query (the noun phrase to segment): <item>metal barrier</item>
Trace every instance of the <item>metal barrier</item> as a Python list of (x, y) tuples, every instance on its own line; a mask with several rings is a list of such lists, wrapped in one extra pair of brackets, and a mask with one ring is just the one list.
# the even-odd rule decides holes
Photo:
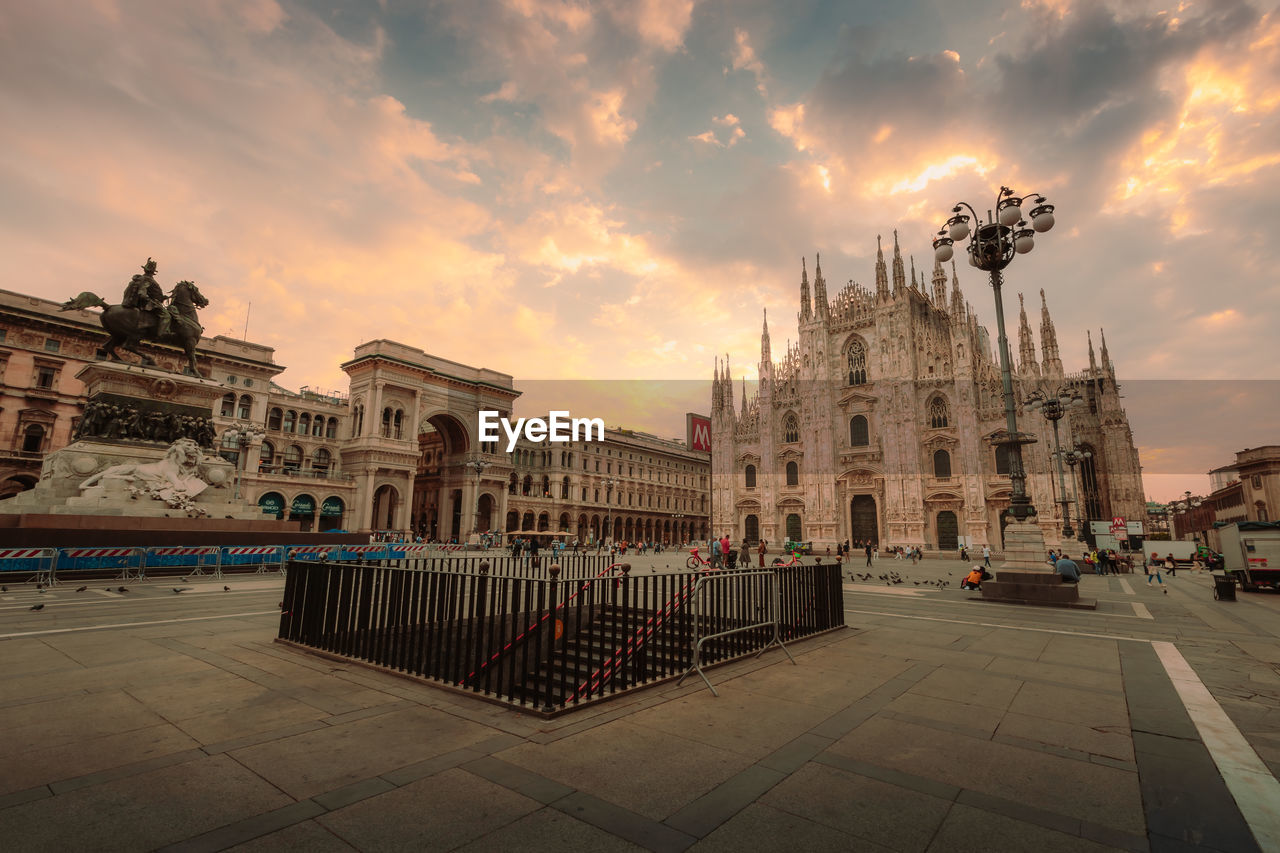
[(112, 569), (122, 569), (117, 580), (145, 580), (145, 549), (140, 547), (84, 547), (58, 549), (53, 568), (55, 579), (58, 572)]
[[(796, 662), (782, 640), (779, 617), (781, 610), (779, 572), (772, 570), (753, 570), (749, 571), (705, 572), (698, 577), (693, 593), (694, 629), (693, 664), (677, 681), (678, 687), (691, 672), (697, 672), (714, 696), (718, 697), (718, 692), (707, 677), (703, 668), (703, 646), (708, 642), (762, 629), (769, 628), (769, 640), (754, 654), (757, 658), (774, 645), (781, 648), (795, 666)], [(741, 586), (763, 585), (762, 595), (742, 595)], [(709, 596), (704, 590), (712, 585), (728, 587)], [(749, 612), (751, 604), (763, 598), (767, 604), (756, 606), (755, 612)], [(714, 630), (710, 633), (703, 633), (704, 626)], [(733, 615), (726, 621), (726, 614)]]
[(624, 691), (754, 653), (792, 639), (844, 626), (839, 570), (835, 564), (732, 573), (703, 582), (698, 615), (687, 606), (701, 577), (698, 573), (630, 575), (623, 566), (609, 566), (590, 578), (532, 577), (431, 568), (409, 559), (395, 564), (295, 560), (288, 564), (279, 632), (279, 639), (432, 680), (520, 707), (555, 713)]
[(56, 585), (57, 581), (54, 571), (54, 564), (57, 554), (57, 549), (49, 548), (25, 548), (21, 549), (0, 549), (0, 573), (15, 573), (26, 572), (31, 573), (23, 583), (31, 583), (34, 579), (35, 583), (51, 586)]
[(257, 565), (257, 574), (268, 574), (268, 566), (273, 566), (273, 571), (284, 574), (286, 546), (234, 546), (222, 548), (216, 576), (221, 577), (223, 567)]
[(188, 576), (203, 576), (206, 569), (211, 569), (214, 577), (221, 577), (220, 562), (222, 548), (218, 546), (163, 546), (145, 549), (141, 577), (145, 577), (147, 570), (155, 568), (180, 568), (189, 570), (183, 573)]

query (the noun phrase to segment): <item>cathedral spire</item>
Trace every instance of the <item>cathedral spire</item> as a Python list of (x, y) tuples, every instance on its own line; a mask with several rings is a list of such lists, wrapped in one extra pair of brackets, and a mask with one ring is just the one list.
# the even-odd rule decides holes
[(876, 287), (877, 297), (887, 299), (889, 295), (888, 282), (888, 275), (882, 247), (880, 235), (877, 235)]
[(1088, 351), (1091, 375), (1097, 372), (1097, 364), (1094, 350), (1091, 338), (1091, 331), (1087, 329)]
[(822, 275), (820, 259), (820, 253), (817, 253), (815, 263), (814, 296), (814, 312), (816, 317), (821, 320), (825, 320), (828, 316), (829, 307), (825, 280)]
[(1114, 367), (1110, 359), (1105, 338), (1105, 330), (1100, 329), (1101, 343), (1101, 355), (1103, 370), (1110, 374), (1114, 374)]
[(745, 382), (745, 374), (742, 378), (742, 392), (741, 415), (744, 419), (748, 412), (748, 403), (747, 388)]
[(729, 361), (729, 355), (727, 352), (724, 363), (723, 393), (724, 397), (724, 408), (732, 415), (734, 405), (733, 398), (733, 391)]
[(905, 288), (905, 274), (904, 267), (899, 245), (897, 229), (894, 229), (894, 248), (892, 265), (893, 275), (893, 290), (895, 295)]
[(951, 263), (952, 269), (952, 279), (951, 312), (953, 317), (959, 319), (964, 315), (965, 309), (964, 299), (959, 284), (954, 258)]
[(1048, 308), (1044, 288), (1039, 291), (1042, 298), (1042, 316), (1040, 330), (1041, 335), (1042, 365), (1045, 374), (1053, 373), (1060, 376), (1063, 372), (1062, 364), (1060, 358), (1055, 328)]
[(1039, 374), (1039, 366), (1036, 360), (1034, 342), (1025, 307), (1023, 294), (1019, 293), (1020, 315), (1020, 326), (1019, 330), (1020, 344), (1020, 366), (1023, 372)]
[(935, 264), (932, 279), (932, 296), (935, 306), (942, 310), (946, 310), (946, 275), (941, 263), (935, 260)]
[(811, 318), (811, 314), (810, 291), (807, 270), (805, 266), (805, 260), (802, 256), (801, 304), (799, 318), (802, 322)]
[(764, 315), (763, 328), (761, 340), (761, 362), (762, 366), (771, 365), (771, 358), (770, 341), (767, 320), (767, 308), (764, 308)]
[(922, 289), (918, 283), (916, 269), (914, 263), (914, 256), (913, 254), (909, 256), (911, 279), (910, 277), (911, 287), (914, 290), (922, 291)]
[(711, 406), (713, 411), (717, 411), (721, 408), (723, 400), (721, 388), (721, 381), (720, 368), (718, 356), (716, 356), (714, 363), (714, 374), (712, 390), (712, 399)]

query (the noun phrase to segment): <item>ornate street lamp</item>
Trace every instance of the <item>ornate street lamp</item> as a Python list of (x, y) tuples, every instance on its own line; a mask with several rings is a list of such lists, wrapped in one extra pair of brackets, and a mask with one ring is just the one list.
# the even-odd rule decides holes
[(492, 463), (477, 456), (466, 461), (465, 465), (475, 471), (476, 479), (476, 504), (473, 525), (473, 532), (478, 534), (479, 515), (480, 507), (480, 482), (483, 471), (487, 469)]
[(1079, 541), (1083, 542), (1087, 541), (1086, 532), (1088, 523), (1081, 511), (1076, 483), (1075, 467), (1093, 456), (1092, 452), (1086, 449), (1077, 441), (1072, 449), (1063, 451), (1061, 457), (1071, 469), (1071, 479), (1072, 491), (1080, 526)]
[[(1041, 195), (1018, 197), (1008, 187), (1000, 187), (994, 217), (989, 209), (985, 223), (970, 204), (961, 201), (953, 207), (953, 213), (933, 242), (937, 262), (946, 262), (953, 257), (953, 244), (969, 238), (968, 253), (970, 265), (989, 273), (995, 299), (1003, 396), (1008, 436), (995, 442), (1010, 447), (1010, 475), (1012, 487), (1010, 514), (1020, 523), (1036, 512), (1026, 491), (1026, 478), (1021, 449), (1022, 445), (1034, 443), (1035, 438), (1018, 432), (1009, 353), (1004, 319), (1001, 289), (1003, 283), (1002, 272), (1017, 254), (1026, 254), (1034, 248), (1034, 234), (1048, 232), (1054, 225), (1054, 207)], [(1023, 218), (1022, 203), (1029, 199), (1033, 205), (1029, 213), (1031, 226)], [(976, 224), (970, 232), (970, 220)], [(966, 208), (971, 216), (963, 213)]]
[(1064, 521), (1062, 535), (1068, 539), (1074, 538), (1074, 534), (1069, 517), (1070, 500), (1067, 496), (1064, 480), (1063, 463), (1058, 424), (1070, 409), (1076, 408), (1084, 404), (1084, 399), (1067, 387), (1060, 387), (1051, 394), (1037, 389), (1030, 394), (1025, 404), (1028, 411), (1041, 413), (1052, 425), (1054, 440), (1054, 455), (1058, 478), (1058, 488)]
[(260, 442), (267, 435), (264, 430), (253, 424), (244, 423), (231, 426), (223, 432), (222, 440), (224, 445), (229, 438), (237, 452), (235, 475), (234, 500), (240, 500), (241, 471), (247, 468), (247, 450), (253, 443)]
[(606, 542), (610, 542), (616, 540), (611, 522), (611, 510), (612, 506), (611, 497), (611, 492), (615, 485), (616, 481), (612, 478), (605, 480), (606, 490), (606, 501), (607, 509), (605, 526), (607, 533)]

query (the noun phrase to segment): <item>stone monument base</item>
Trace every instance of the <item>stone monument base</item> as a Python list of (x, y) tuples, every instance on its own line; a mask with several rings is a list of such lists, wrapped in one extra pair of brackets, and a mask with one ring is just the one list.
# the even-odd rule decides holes
[(995, 581), (984, 581), (981, 586), (981, 600), (1007, 603), (1096, 610), (1098, 600), (1079, 597), (1078, 584), (1063, 583), (1061, 576), (1045, 568), (1036, 572), (1021, 570), (997, 571)]

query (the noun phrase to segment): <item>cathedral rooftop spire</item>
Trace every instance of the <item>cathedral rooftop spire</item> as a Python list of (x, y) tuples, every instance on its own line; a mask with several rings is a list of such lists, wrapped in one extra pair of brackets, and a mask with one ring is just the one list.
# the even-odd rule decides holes
[(1097, 365), (1094, 348), (1092, 342), (1090, 330), (1086, 330), (1088, 345), (1088, 351), (1091, 374), (1097, 371)]
[(820, 258), (820, 253), (817, 253), (815, 261), (814, 298), (814, 312), (817, 318), (825, 320), (828, 316), (829, 310), (825, 279), (822, 274)]
[(1020, 318), (1019, 336), (1020, 340), (1020, 367), (1025, 372), (1039, 374), (1039, 366), (1035, 356), (1035, 347), (1032, 332), (1028, 321), (1023, 294), (1019, 292)]
[(887, 299), (889, 295), (888, 280), (888, 276), (886, 264), (881, 243), (881, 236), (877, 234), (876, 286), (876, 294), (879, 299), (881, 297)]
[(802, 256), (801, 302), (799, 317), (801, 321), (810, 319), (811, 314), (810, 289), (805, 260)]
[(1046, 374), (1051, 373), (1061, 376), (1063, 372), (1056, 335), (1055, 328), (1048, 308), (1044, 288), (1039, 291), (1042, 299), (1042, 314), (1040, 330), (1041, 338), (1042, 364), (1043, 369)]
[(761, 339), (761, 362), (762, 366), (771, 364), (771, 358), (770, 341), (767, 320), (767, 308), (764, 308), (764, 314), (763, 327)]
[(899, 244), (897, 228), (894, 231), (894, 247), (892, 264), (893, 278), (893, 290), (896, 295), (906, 287), (904, 266)]

